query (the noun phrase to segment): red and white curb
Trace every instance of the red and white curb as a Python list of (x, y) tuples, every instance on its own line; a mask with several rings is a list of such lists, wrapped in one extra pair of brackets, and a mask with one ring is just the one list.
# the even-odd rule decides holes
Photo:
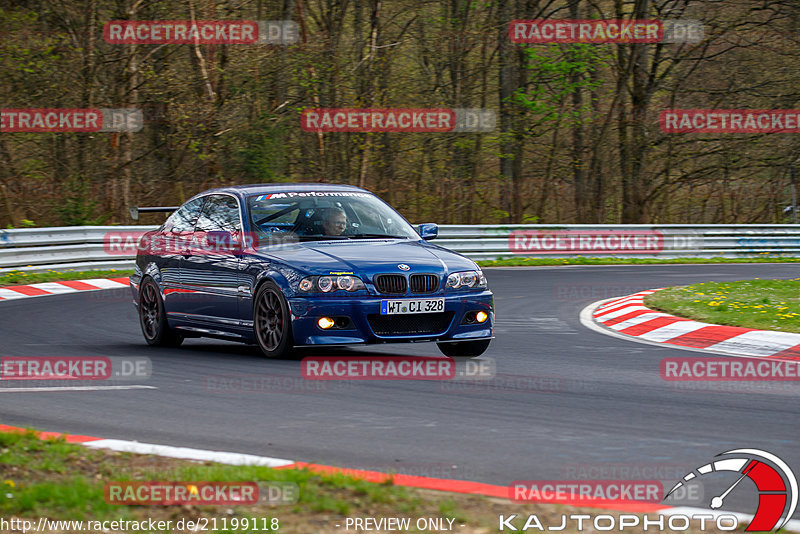
[(596, 302), (586, 307), (580, 314), (583, 324), (597, 331), (631, 340), (663, 346), (670, 345), (685, 349), (726, 355), (788, 360), (800, 360), (800, 334), (711, 324), (678, 317), (647, 308), (643, 302), (644, 297), (660, 289), (653, 289), (622, 297)]
[(116, 289), (129, 287), (129, 278), (119, 278), (107, 279), (103, 278), (68, 281), (49, 282), (26, 285), (9, 286), (0, 288), (0, 301), (72, 293), (84, 291), (93, 291), (109, 289)]

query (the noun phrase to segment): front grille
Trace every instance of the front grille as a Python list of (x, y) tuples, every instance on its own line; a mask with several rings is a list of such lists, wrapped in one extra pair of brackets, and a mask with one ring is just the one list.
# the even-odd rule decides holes
[(398, 274), (379, 274), (374, 277), (374, 285), (379, 292), (385, 294), (405, 294), (407, 290), (407, 280), (404, 275)]
[(438, 313), (405, 314), (387, 315), (371, 314), (367, 316), (370, 326), (376, 335), (384, 336), (397, 335), (418, 335), (443, 333), (451, 323), (454, 312), (447, 311)]
[(419, 293), (423, 294), (436, 292), (439, 285), (439, 277), (434, 274), (413, 274), (410, 278), (410, 287), (412, 293)]

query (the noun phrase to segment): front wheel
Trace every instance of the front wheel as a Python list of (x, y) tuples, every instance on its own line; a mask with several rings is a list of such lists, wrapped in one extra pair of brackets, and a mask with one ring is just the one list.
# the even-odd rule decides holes
[(139, 315), (141, 328), (147, 343), (152, 346), (163, 346), (178, 347), (185, 338), (169, 327), (163, 303), (158, 286), (152, 278), (147, 278), (141, 283), (140, 290)]
[(254, 302), (254, 324), (255, 336), (259, 346), (264, 355), (269, 358), (284, 358), (290, 355), (293, 346), (288, 305), (279, 287), (273, 281), (267, 281), (258, 289)]
[(438, 347), (443, 354), (450, 357), (475, 357), (479, 356), (485, 352), (489, 345), (491, 340), (478, 340), (474, 341), (470, 341), (443, 343), (437, 343)]

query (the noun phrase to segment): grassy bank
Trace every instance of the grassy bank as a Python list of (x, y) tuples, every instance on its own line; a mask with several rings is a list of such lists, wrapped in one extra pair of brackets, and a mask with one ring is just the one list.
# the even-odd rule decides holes
[(483, 267), (530, 266), (577, 265), (635, 265), (640, 264), (644, 265), (677, 264), (713, 264), (736, 263), (791, 263), (800, 262), (800, 258), (796, 258), (776, 256), (760, 256), (752, 258), (684, 258), (661, 259), (651, 258), (600, 257), (552, 258), (532, 258), (514, 257), (495, 260), (483, 260), (476, 262)]
[(52, 270), (40, 273), (29, 273), (21, 271), (12, 271), (5, 273), (0, 273), (0, 287), (7, 286), (28, 284), (57, 281), (102, 278), (117, 278), (130, 276), (134, 270), (115, 270), (82, 271), (77, 271), (69, 270), (61, 272)]
[[(512, 523), (519, 529), (530, 514), (536, 514), (543, 524), (561, 525), (561, 514), (597, 513), (618, 513), (550, 504), (514, 503), (504, 499), (417, 489), (395, 486), (390, 478), (379, 484), (340, 474), (318, 474), (307, 470), (225, 465), (97, 450), (66, 443), (61, 439), (40, 440), (33, 431), (25, 433), (0, 432), (0, 517), (36, 521), (41, 517), (58, 520), (126, 521), (180, 521), (217, 518), (220, 523), (224, 517), (230, 526), (234, 518), (258, 521), (259, 530), (235, 529), (227, 532), (263, 532), (264, 517), (269, 525), (275, 517), (280, 525), (276, 531), (290, 533), (344, 533), (347, 517), (373, 518), (396, 517), (453, 519), (452, 532), (482, 534), (497, 531), (499, 515), (520, 514)], [(112, 481), (254, 481), (261, 485), (280, 482), (297, 484), (299, 498), (292, 504), (218, 505), (113, 505), (105, 501), (104, 486)], [(412, 528), (403, 532), (428, 532)], [(701, 532), (696, 525), (689, 532)]]

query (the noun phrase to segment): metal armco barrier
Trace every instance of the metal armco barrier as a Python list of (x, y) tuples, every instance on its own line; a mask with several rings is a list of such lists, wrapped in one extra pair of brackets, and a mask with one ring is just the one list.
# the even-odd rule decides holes
[[(800, 225), (441, 225), (435, 244), (462, 253), (475, 260), (483, 260), (516, 257), (541, 257), (562, 258), (583, 256), (600, 257), (663, 258), (694, 257), (754, 257), (766, 254), (800, 258)], [(123, 255), (107, 253), (104, 245), (108, 232), (144, 232), (157, 227), (151, 226), (86, 226), (0, 230), (0, 271), (18, 270), (35, 271), (75, 269), (127, 269), (133, 266), (134, 252)]]

